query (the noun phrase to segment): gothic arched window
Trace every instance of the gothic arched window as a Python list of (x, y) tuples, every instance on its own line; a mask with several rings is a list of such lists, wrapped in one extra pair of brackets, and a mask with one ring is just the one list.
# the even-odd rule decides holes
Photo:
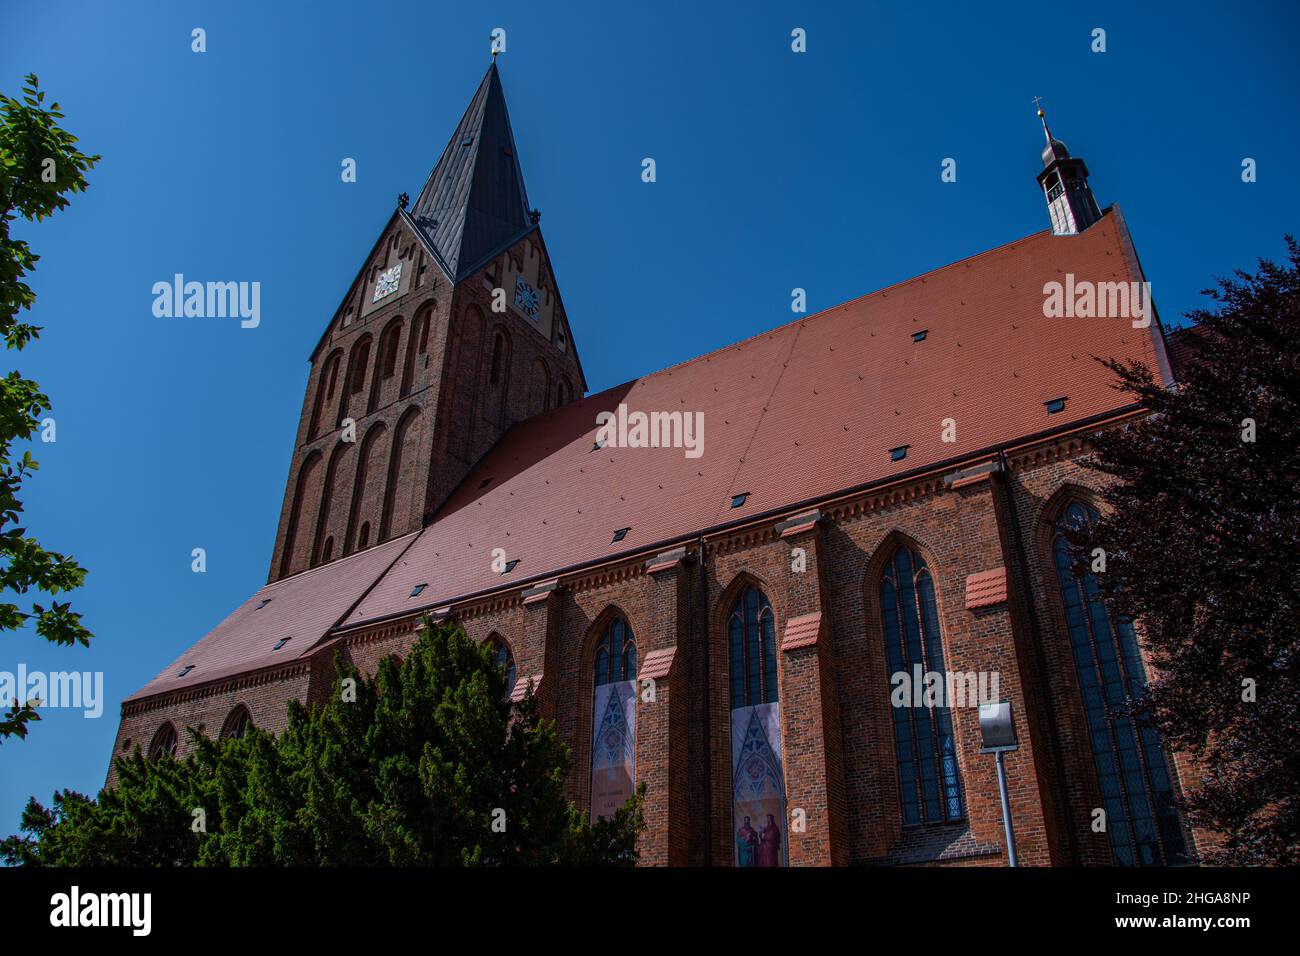
[(494, 336), (490, 369), (490, 384), (494, 386), (499, 384), (500, 378), (505, 341), (503, 333), (497, 331)]
[(778, 702), (778, 688), (775, 646), (775, 629), (772, 608), (766, 596), (756, 587), (748, 586), (737, 600), (728, 620), (730, 651), (731, 708)]
[(788, 857), (788, 835), (786, 831), (785, 792), (774, 613), (768, 598), (756, 585), (746, 585), (733, 604), (727, 620), (729, 647), (731, 713), (730, 717), (734, 863), (740, 867), (778, 867), (786, 865)]
[(248, 709), (241, 703), (227, 716), (220, 734), (220, 740), (243, 738), (251, 730), (253, 723)]
[(637, 648), (632, 630), (621, 616), (612, 616), (601, 633), (594, 657), (591, 786), (591, 817), (592, 821), (610, 816), (631, 798), (634, 786), (635, 724), (637, 692)]
[[(904, 823), (910, 825), (958, 820), (964, 816), (963, 796), (950, 708), (941, 700), (935, 704), (892, 706), (896, 759)], [(933, 577), (921, 554), (901, 544), (886, 565), (880, 583), (880, 603), (888, 674), (891, 684), (900, 673), (913, 683), (918, 675), (937, 674), (947, 685), (941, 633)]]
[(1082, 528), (1098, 520), (1096, 510), (1078, 501), (1070, 501), (1057, 525), (1051, 546), (1106, 819), (1106, 830), (1118, 865), (1168, 865), (1188, 862), (1185, 841), (1174, 802), (1174, 792), (1162, 740), (1146, 715), (1130, 716), (1128, 703), (1142, 699), (1147, 679), (1133, 624), (1126, 618), (1112, 616), (1101, 597), (1095, 574), (1077, 574), (1073, 565), (1075, 553), (1066, 536), (1069, 530)]
[(508, 699), (512, 693), (517, 679), (516, 666), (512, 651), (508, 643), (498, 635), (493, 634), (488, 641), (494, 649), (494, 658), (497, 665), (505, 671), (506, 679), (506, 693)]
[(155, 734), (148, 751), (148, 759), (155, 762), (165, 755), (174, 758), (176, 754), (177, 744), (177, 735), (173, 725), (170, 721), (164, 723)]

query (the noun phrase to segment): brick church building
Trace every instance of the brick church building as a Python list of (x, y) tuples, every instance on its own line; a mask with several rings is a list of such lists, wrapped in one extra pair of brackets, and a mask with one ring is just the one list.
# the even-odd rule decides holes
[[(474, 639), (493, 643), (520, 699), (529, 685), (575, 755), (568, 793), (579, 805), (604, 814), (644, 782), (648, 828), (639, 846), (644, 864), (772, 866), (846, 864), (1006, 865), (995, 758), (982, 752), (976, 695), (898, 693), (901, 679), (939, 673), (1011, 703), (1019, 749), (1005, 755), (1019, 862), (1030, 865), (1171, 865), (1192, 861), (1210, 838), (1180, 820), (1175, 804), (1196, 770), (1121, 707), (1148, 677), (1137, 633), (1099, 601), (1094, 577), (1075, 575), (1061, 529), (1096, 517), (1101, 476), (1085, 467), (1090, 435), (1141, 415), (1093, 356), (1140, 360), (1175, 381), (1162, 326), (1105, 310), (1144, 275), (1119, 207), (1098, 208), (1084, 163), (1048, 132), (1039, 181), (1051, 228), (591, 396), (537, 213), (530, 207), (498, 71), (492, 65), (414, 203), (402, 196), (314, 348), (266, 585), (123, 704), (114, 753), (187, 753), (189, 725), (213, 736), (284, 727), (287, 700), (318, 701), (330, 693), (336, 653), (370, 673), (383, 656), (406, 653), (423, 618), (458, 621)], [(1049, 284), (1060, 283), (1075, 312), (1048, 317)], [(694, 451), (673, 440), (702, 417), (704, 440)]]

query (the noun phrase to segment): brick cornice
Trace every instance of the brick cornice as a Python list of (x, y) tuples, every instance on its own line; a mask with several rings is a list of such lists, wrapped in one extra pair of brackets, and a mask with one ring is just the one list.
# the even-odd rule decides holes
[(123, 702), (120, 715), (125, 717), (138, 715), (162, 708), (248, 688), (278, 682), (310, 673), (310, 659), (300, 658), (290, 663), (220, 679), (204, 684), (190, 686), (176, 691), (164, 692), (149, 697)]

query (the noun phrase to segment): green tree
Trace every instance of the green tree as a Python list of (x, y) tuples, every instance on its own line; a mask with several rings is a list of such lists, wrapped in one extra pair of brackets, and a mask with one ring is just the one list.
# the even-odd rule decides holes
[(1207, 292), (1213, 307), (1188, 313), (1196, 325), (1183, 333), (1194, 354), (1175, 389), (1166, 389), (1143, 364), (1107, 363), (1152, 414), (1124, 429), (1109, 430), (1096, 437), (1097, 468), (1116, 479), (1104, 496), (1113, 510), (1072, 538), (1086, 556), (1099, 547), (1107, 556), (1101, 587), (1117, 611), (1140, 621), (1155, 670), (1149, 691), (1134, 705), (1153, 719), (1171, 748), (1191, 754), (1204, 770), (1204, 779), (1188, 788), (1185, 809), (1192, 823), (1226, 835), (1223, 848), (1208, 855), (1213, 863), (1300, 864), (1300, 298), (1300, 246), (1288, 236), (1289, 265), (1261, 260), (1256, 274), (1239, 271)]
[[(11, 238), (10, 226), (19, 216), (30, 222), (42, 220), (68, 205), (68, 194), (83, 191), (87, 185), (84, 175), (100, 158), (85, 155), (76, 148), (77, 139), (57, 124), (63, 115), (56, 102), (47, 108), (35, 74), (27, 76), (20, 100), (0, 93), (0, 328), (7, 350), (21, 350), (39, 335), (40, 327), (19, 320), (19, 310), (29, 310), (36, 298), (24, 280), (39, 259), (25, 241)], [(23, 480), (39, 466), (28, 449), (17, 455), (13, 443), (30, 441), (51, 403), (38, 384), (14, 370), (0, 381), (0, 594), (25, 595), (32, 591), (53, 595), (82, 585), (86, 571), (68, 556), (45, 549), (19, 525), (23, 508), (20, 498)], [(28, 612), (12, 601), (0, 602), (0, 631), (15, 631), (34, 618), (37, 635), (57, 644), (88, 644), (91, 635), (67, 602), (51, 601), (48, 607), (33, 602)], [(9, 710), (0, 715), (0, 741), (10, 736), (26, 737), (28, 723), (40, 718), (30, 702), (0, 701)]]
[[(644, 827), (640, 792), (612, 818), (592, 824), (563, 794), (571, 759), (551, 720), (541, 719), (531, 693), (518, 705), (507, 700), (505, 678), (490, 649), (469, 639), (460, 627), (426, 625), (406, 660), (385, 659), (372, 679), (341, 663), (330, 700), (316, 707), (290, 703), (287, 726), (278, 738), (256, 728), (238, 740), (216, 741), (190, 733), (199, 746), (184, 760), (146, 761), (138, 751), (117, 763), (120, 783), (94, 800), (66, 791), (55, 795), (52, 810), (32, 800), (23, 816), (22, 833), (0, 843), (0, 860), (25, 865), (294, 865), (317, 866), (603, 865), (635, 863), (635, 840)], [(195, 832), (195, 809), (202, 808), (205, 832)]]

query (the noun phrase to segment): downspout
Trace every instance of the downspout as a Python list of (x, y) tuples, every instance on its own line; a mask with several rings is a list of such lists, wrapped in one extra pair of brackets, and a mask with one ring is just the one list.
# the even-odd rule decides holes
[[(1048, 684), (1046, 663), (1042, 643), (1042, 634), (1033, 598), (1028, 560), (1005, 451), (999, 450), (998, 455), (999, 471), (1006, 496), (1008, 515), (1011, 522), (1017, 562), (1020, 566), (1026, 609), (1037, 671), (1037, 683), (1045, 690)], [(1072, 865), (1078, 865), (1080, 858), (1066, 779), (1066, 773), (1055, 714), (1055, 708), (1048, 700), (1044, 701), (1057, 778), (1056, 795), (1061, 805)]]
[(712, 698), (710, 679), (710, 645), (707, 591), (707, 574), (705, 560), (705, 538), (701, 534), (697, 540), (699, 569), (698, 612), (704, 688), (703, 698), (705, 702), (703, 717), (703, 748), (705, 768), (704, 781), (704, 794), (705, 866), (712, 866), (712, 786), (711, 715)]

